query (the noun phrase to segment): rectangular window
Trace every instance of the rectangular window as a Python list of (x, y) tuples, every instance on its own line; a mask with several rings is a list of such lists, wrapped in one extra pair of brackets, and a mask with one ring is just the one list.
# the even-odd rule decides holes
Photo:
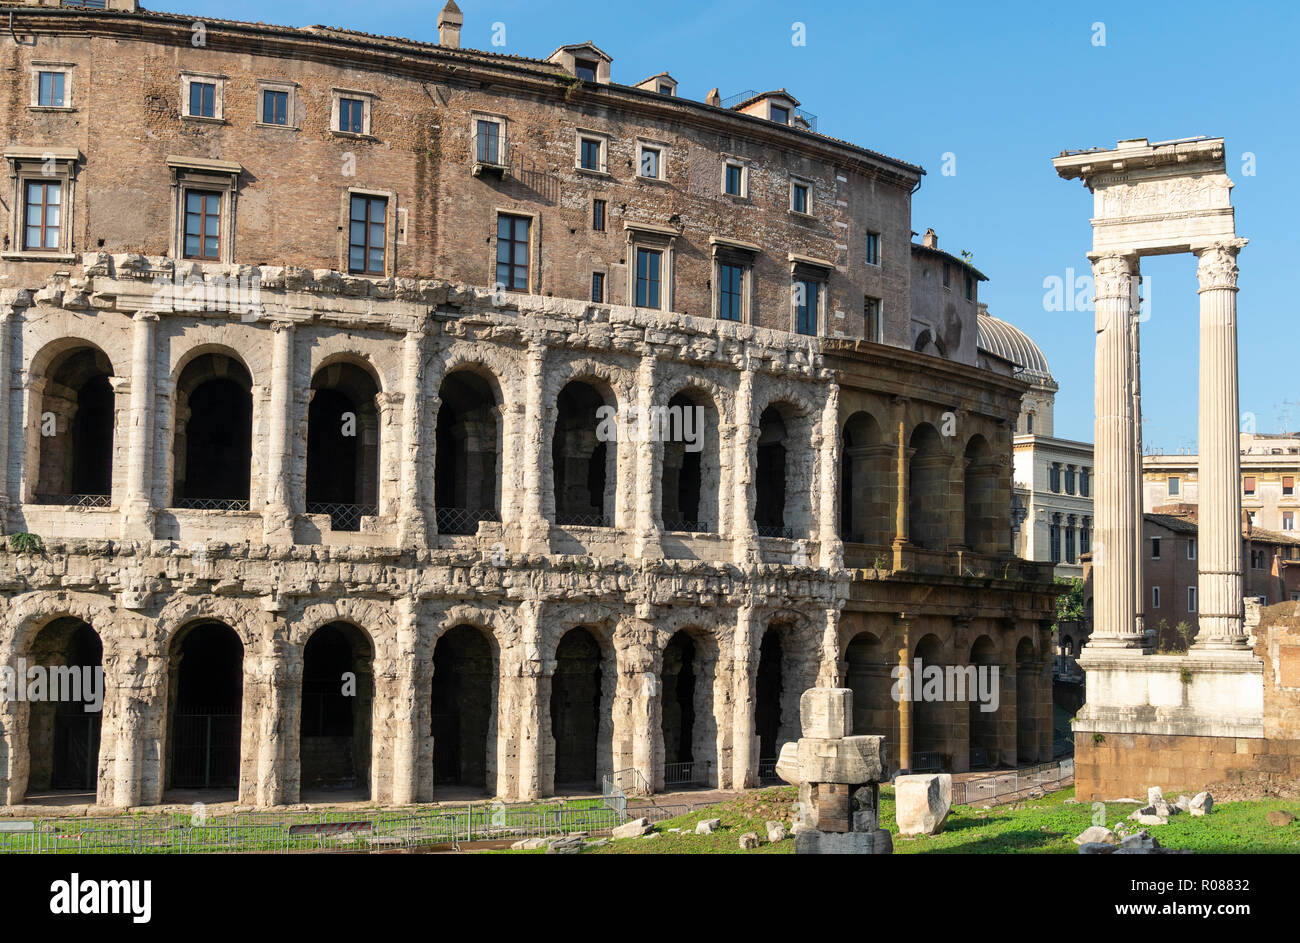
[(660, 84), (657, 90), (659, 94), (667, 96), (673, 96), (675, 92), (673, 85), (664, 84)]
[(582, 169), (597, 171), (603, 171), (602, 153), (603, 143), (600, 139), (588, 138), (581, 138), (580, 143), (580, 165)]
[(1049, 469), (1049, 488), (1052, 493), (1060, 493), (1061, 489), (1061, 468), (1059, 463), (1052, 463)]
[(784, 106), (770, 105), (770, 119), (775, 122), (788, 125), (790, 122), (790, 109)]
[(1065, 536), (1065, 553), (1066, 561), (1071, 564), (1076, 563), (1075, 544), (1075, 526), (1072, 521), (1066, 525)]
[(809, 211), (809, 189), (808, 185), (797, 182), (792, 183), (791, 198), (791, 210), (794, 212), (807, 215)]
[(1080, 469), (1079, 486), (1079, 492), (1081, 496), (1088, 497), (1090, 488), (1090, 476), (1089, 469), (1085, 467)]
[(866, 236), (866, 263), (870, 265), (880, 265), (880, 234), (875, 232), (868, 232)]
[(497, 282), (510, 291), (523, 292), (528, 291), (530, 218), (503, 214), (498, 216), (497, 261)]
[(1075, 471), (1074, 466), (1070, 465), (1066, 467), (1065, 476), (1065, 493), (1072, 496), (1075, 492)]
[(196, 117), (214, 118), (216, 114), (215, 110), (216, 94), (216, 83), (191, 81), (189, 87), (190, 92), (189, 109), (188, 116)]
[(23, 244), (24, 250), (56, 250), (60, 248), (60, 228), (62, 224), (62, 182), (27, 181), (25, 188), (25, 222)]
[(1190, 538), (1187, 547), (1187, 560), (1196, 560), (1197, 551), (1196, 538)]
[(476, 124), (476, 160), (480, 163), (495, 165), (500, 165), (500, 126), (498, 122), (486, 120), (478, 120)]
[(38, 105), (45, 107), (63, 107), (65, 103), (65, 73), (52, 71), (41, 71), (38, 75)]
[(1079, 546), (1080, 554), (1090, 553), (1090, 527), (1087, 518), (1084, 522), (1081, 526), (1079, 541)]
[(644, 178), (653, 179), (660, 179), (660, 169), (661, 151), (657, 148), (642, 146), (640, 150), (639, 168), (638, 175)]
[(1061, 527), (1059, 523), (1059, 515), (1050, 526), (1049, 540), (1050, 544), (1050, 557), (1052, 563), (1057, 564), (1061, 562), (1061, 548), (1060, 544), (1061, 532)]
[(635, 305), (639, 307), (660, 308), (662, 251), (637, 247), (636, 265)]
[(719, 284), (718, 315), (721, 320), (742, 321), (742, 306), (744, 275), (744, 268), (739, 265), (723, 263), (719, 265)]
[(266, 124), (283, 125), (288, 125), (288, 92), (277, 90), (263, 90), (263, 109), (262, 122)]
[(1187, 608), (1188, 612), (1197, 612), (1197, 589), (1194, 585), (1187, 587)]
[(598, 63), (594, 60), (582, 59), (575, 59), (575, 75), (579, 80), (596, 83), (597, 77)]
[(967, 300), (974, 300), (974, 278), (969, 272), (965, 276), (965, 296)]
[(606, 201), (603, 199), (593, 199), (592, 221), (593, 231), (603, 232), (606, 231)]
[(185, 221), (183, 254), (188, 260), (220, 261), (220, 225), (221, 193), (188, 189), (185, 193)]
[(1153, 560), (1157, 560), (1161, 558), (1161, 538), (1157, 537), (1153, 537), (1151, 540), (1151, 557)]
[(942, 271), (942, 284), (945, 289), (950, 289), (951, 285), (951, 264), (944, 261)]
[(743, 196), (744, 168), (740, 165), (728, 163), (725, 167), (724, 174), (724, 193), (735, 196)]
[(353, 194), (351, 201), (349, 249), (349, 272), (355, 274), (380, 275), (385, 274), (387, 198), (360, 194)]
[(1168, 495), (1173, 496), (1180, 496), (1181, 482), (1180, 477), (1172, 476), (1167, 479)]
[(1256, 478), (1253, 476), (1245, 476), (1243, 486), (1244, 494), (1247, 496), (1253, 496), (1256, 492)]
[(364, 134), (364, 122), (365, 100), (356, 98), (340, 97), (339, 102), (339, 131), (356, 134)]
[(1286, 531), (1295, 530), (1295, 519), (1294, 512), (1287, 511), (1282, 513), (1282, 530)]
[(1295, 480), (1294, 476), (1283, 476), (1282, 481), (1282, 496), (1292, 496), (1295, 492)]
[(1152, 586), (1152, 609), (1160, 609), (1160, 586)]
[(605, 301), (605, 274), (602, 272), (595, 272), (592, 274), (591, 293), (591, 301), (600, 303)]
[(795, 282), (796, 331), (801, 334), (814, 336), (818, 334), (819, 322), (819, 283), (811, 280), (804, 280)]
[(883, 343), (883, 325), (881, 315), (881, 299), (867, 296), (864, 300), (864, 328), (866, 339), (876, 343)]

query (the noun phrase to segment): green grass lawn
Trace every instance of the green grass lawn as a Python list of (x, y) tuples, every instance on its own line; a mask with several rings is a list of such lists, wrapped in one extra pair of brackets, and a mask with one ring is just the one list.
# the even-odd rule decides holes
[[(881, 823), (894, 834), (895, 854), (974, 854), (978, 853), (1077, 854), (1073, 838), (1093, 823), (1093, 805), (1066, 803), (1073, 798), (1073, 788), (1053, 792), (1043, 798), (990, 807), (956, 806), (949, 815), (944, 831), (935, 836), (904, 838), (897, 836), (892, 787), (881, 787)], [(788, 822), (796, 791), (793, 786), (760, 790), (716, 806), (657, 823), (658, 839), (625, 839), (585, 852), (609, 854), (664, 853), (790, 854), (794, 851), (793, 839), (773, 845), (766, 843), (765, 822), (770, 819)], [(1147, 829), (1165, 847), (1205, 853), (1300, 853), (1300, 818), (1281, 828), (1267, 824), (1266, 813), (1281, 808), (1300, 816), (1300, 803), (1275, 800), (1217, 804), (1209, 816), (1195, 818), (1184, 812), (1171, 818), (1169, 824)], [(1107, 804), (1104, 824), (1114, 827), (1136, 808), (1133, 804)], [(692, 834), (698, 820), (717, 817), (722, 819), (723, 830), (707, 837)], [(739, 835), (751, 830), (758, 833), (763, 844), (752, 853), (739, 850)], [(670, 827), (682, 827), (687, 834), (667, 834)]]

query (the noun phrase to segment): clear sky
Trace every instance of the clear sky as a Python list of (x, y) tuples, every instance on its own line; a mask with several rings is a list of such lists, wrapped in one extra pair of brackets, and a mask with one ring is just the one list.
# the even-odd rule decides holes
[[(923, 166), (929, 172), (914, 200), (913, 229), (935, 228), (943, 249), (969, 252), (990, 281), (980, 288), (990, 312), (1024, 329), (1042, 346), (1059, 385), (1055, 434), (1092, 442), (1092, 312), (1046, 312), (1044, 279), (1088, 274), (1090, 195), (1079, 182), (1057, 179), (1049, 160), (1062, 150), (1114, 145), (1118, 139), (1144, 137), (1158, 141), (1201, 135), (1225, 137), (1238, 233), (1252, 242), (1241, 254), (1239, 307), (1241, 407), (1261, 432), (1300, 430), (1297, 308), (1294, 222), (1300, 217), (1296, 179), (1299, 4), (1198, 2), (802, 2), (758, 0), (748, 3), (664, 0), (651, 4), (458, 0), (465, 19), (463, 46), (543, 58), (562, 43), (592, 40), (613, 57), (613, 81), (629, 84), (665, 69), (680, 81), (679, 94), (700, 100), (716, 85), (724, 98), (743, 90), (786, 87), (820, 120), (818, 130)], [(1187, 255), (1142, 261), (1149, 280), (1150, 320), (1143, 325), (1143, 389), (1146, 444), (1168, 452), (1196, 449), (1197, 303), (1194, 257)], [(144, 0), (147, 8), (295, 26), (323, 24), (435, 42), (439, 1), (390, 0), (369, 4), (331, 0)], [(803, 24), (804, 45), (795, 45), (797, 24)]]

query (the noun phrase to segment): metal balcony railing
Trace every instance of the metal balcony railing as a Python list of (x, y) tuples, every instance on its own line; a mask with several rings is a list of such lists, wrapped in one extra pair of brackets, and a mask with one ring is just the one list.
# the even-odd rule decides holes
[(794, 536), (792, 528), (781, 525), (756, 524), (756, 528), (757, 534), (761, 537), (789, 539), (793, 539)]
[(70, 507), (75, 509), (94, 508), (107, 508), (111, 506), (111, 496), (107, 494), (36, 494), (34, 498), (34, 503), (41, 505)]
[(686, 533), (712, 533), (712, 528), (709, 521), (687, 520), (674, 520), (665, 523), (665, 530), (673, 532)]
[(500, 521), (499, 512), (494, 509), (476, 509), (439, 507), (436, 511), (438, 533), (448, 535), (474, 535), (477, 531), (479, 523), (483, 521), (496, 522)]
[(378, 512), (377, 506), (329, 502), (308, 503), (305, 510), (309, 514), (324, 514), (329, 515), (331, 522), (331, 529), (335, 531), (348, 531), (355, 532), (360, 530), (362, 517), (367, 516), (375, 516)]
[(196, 510), (235, 511), (250, 511), (250, 503), (248, 499), (194, 498), (180, 498), (175, 505), (178, 509)]
[(611, 527), (603, 514), (595, 512), (590, 513), (576, 512), (561, 513), (557, 511), (556, 518), (556, 524), (562, 526), (599, 527)]

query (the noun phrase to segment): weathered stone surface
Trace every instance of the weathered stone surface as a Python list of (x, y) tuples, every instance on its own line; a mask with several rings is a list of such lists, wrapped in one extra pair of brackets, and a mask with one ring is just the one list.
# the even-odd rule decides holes
[(1189, 811), (1192, 816), (1199, 816), (1209, 814), (1213, 808), (1213, 796), (1207, 791), (1202, 791), (1194, 796), (1189, 803)]
[(803, 692), (800, 698), (800, 714), (802, 737), (817, 740), (841, 739), (851, 737), (853, 733), (853, 696), (851, 688), (811, 688)]
[(755, 832), (751, 831), (743, 834), (739, 837), (739, 846), (741, 850), (751, 850), (756, 849), (760, 843), (759, 835)]
[(653, 827), (646, 818), (637, 818), (612, 829), (611, 834), (612, 838), (617, 839), (634, 838), (639, 837), (653, 830)]
[(721, 822), (720, 818), (713, 818), (698, 821), (695, 830), (695, 834), (700, 835), (712, 834), (721, 827)]
[(1078, 851), (1079, 854), (1110, 854), (1114, 853), (1118, 850), (1115, 844), (1103, 842), (1089, 842), (1080, 844)]
[(799, 769), (799, 749), (797, 741), (787, 741), (781, 745), (777, 762), (775, 768), (775, 772), (783, 781), (796, 786), (801, 784)]
[(1104, 843), (1114, 845), (1119, 844), (1119, 837), (1111, 830), (1103, 826), (1092, 826), (1073, 839), (1074, 843), (1081, 845), (1092, 843)]
[(814, 830), (802, 830), (794, 836), (796, 854), (892, 854), (892, 843), (889, 832), (882, 830), (874, 832), (859, 832), (833, 833)]
[(896, 777), (894, 781), (895, 793), (895, 812), (900, 834), (908, 835), (923, 834), (934, 834), (941, 831), (951, 807), (951, 792), (952, 778), (950, 774), (914, 774)]
[(832, 739), (800, 738), (797, 750), (799, 776), (803, 782), (828, 782), (850, 784), (880, 781), (886, 775), (884, 737), (863, 735)]
[(777, 821), (769, 821), (765, 823), (767, 838), (770, 843), (775, 843), (784, 840), (789, 836), (785, 824)]

